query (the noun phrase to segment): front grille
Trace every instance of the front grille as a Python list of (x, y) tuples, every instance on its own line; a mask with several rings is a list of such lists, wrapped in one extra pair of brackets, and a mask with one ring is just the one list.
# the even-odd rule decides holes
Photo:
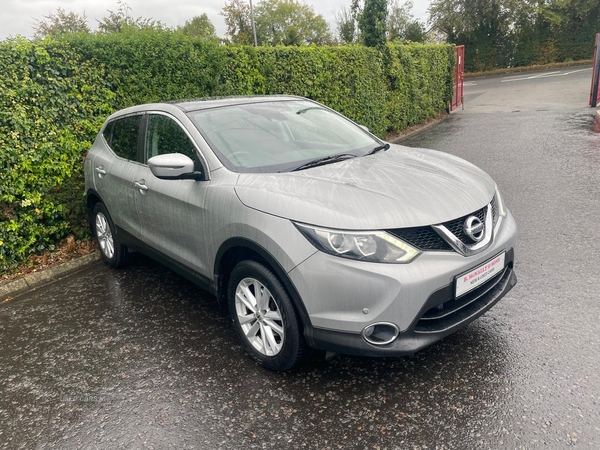
[(479, 287), (457, 299), (451, 299), (437, 306), (430, 309), (423, 314), (415, 326), (414, 331), (418, 333), (434, 333), (446, 330), (463, 321), (467, 318), (475, 314), (489, 304), (496, 296), (496, 290), (504, 290), (511, 277), (512, 269), (512, 265), (510, 264), (505, 267), (503, 271)]
[(484, 223), (486, 214), (487, 206), (475, 212), (450, 221), (446, 222), (442, 224), (452, 233), (465, 244), (470, 245), (477, 243), (465, 234), (463, 227), (466, 219), (473, 215), (477, 217)]
[[(386, 231), (422, 251), (453, 251), (453, 248), (430, 226), (419, 227), (392, 229)], [(466, 245), (472, 245), (477, 243), (465, 234), (463, 227), (466, 219), (474, 214), (477, 217), (485, 224), (487, 205), (486, 206), (472, 213), (450, 221), (443, 223), (445, 227)], [(494, 222), (494, 226), (498, 219), (498, 213), (495, 195), (491, 203)]]
[(407, 228), (388, 230), (389, 233), (399, 238), (422, 251), (452, 251), (451, 247), (431, 226), (426, 226), (422, 227)]

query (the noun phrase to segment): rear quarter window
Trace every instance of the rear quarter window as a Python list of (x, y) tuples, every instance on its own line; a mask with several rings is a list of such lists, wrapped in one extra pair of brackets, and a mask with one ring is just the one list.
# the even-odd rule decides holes
[(111, 136), (113, 128), (114, 122), (114, 121), (107, 124), (102, 133), (105, 139), (109, 146), (110, 146), (111, 142)]
[(143, 115), (138, 115), (136, 116), (131, 116), (119, 119), (113, 122), (112, 131), (110, 140), (107, 139), (112, 150), (120, 157), (130, 160), (137, 160), (138, 138)]

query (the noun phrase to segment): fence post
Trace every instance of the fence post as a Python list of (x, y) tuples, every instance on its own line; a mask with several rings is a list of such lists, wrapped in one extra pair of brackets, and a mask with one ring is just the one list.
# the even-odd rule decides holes
[(599, 46), (600, 33), (596, 34), (594, 53), (594, 60), (592, 76), (592, 83), (590, 95), (590, 103), (591, 107), (596, 107), (598, 102), (599, 79), (600, 77), (600, 44)]
[(456, 46), (456, 54), (455, 73), (454, 88), (453, 97), (450, 104), (450, 111), (454, 111), (457, 107), (462, 105), (462, 109), (464, 109), (464, 59), (465, 49), (464, 44), (460, 46)]

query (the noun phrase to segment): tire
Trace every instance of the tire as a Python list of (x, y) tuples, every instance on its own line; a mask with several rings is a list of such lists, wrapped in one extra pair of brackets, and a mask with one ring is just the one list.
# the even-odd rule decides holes
[[(238, 263), (230, 274), (228, 286), (228, 305), (233, 324), (247, 353), (262, 366), (272, 371), (286, 371), (299, 364), (305, 355), (308, 349), (303, 336), (301, 321), (287, 293), (279, 279), (263, 264), (249, 260)], [(263, 304), (257, 309), (258, 301)]]
[(93, 209), (92, 218), (92, 229), (102, 256), (106, 263), (112, 267), (117, 268), (125, 266), (129, 259), (129, 252), (126, 246), (121, 244), (115, 232), (115, 226), (104, 204), (98, 202)]

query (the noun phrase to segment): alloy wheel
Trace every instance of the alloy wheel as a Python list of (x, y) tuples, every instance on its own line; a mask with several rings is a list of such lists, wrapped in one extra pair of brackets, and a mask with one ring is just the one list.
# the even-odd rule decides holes
[(253, 278), (244, 278), (237, 284), (235, 295), (235, 305), (237, 317), (245, 337), (248, 341), (257, 351), (266, 356), (275, 356), (282, 350), (285, 336), (283, 321), (279, 306), (270, 291), (259, 281)]
[(114, 249), (114, 242), (111, 230), (108, 221), (106, 217), (101, 211), (96, 214), (96, 233), (99, 245), (103, 254), (109, 259), (113, 258), (115, 250)]

